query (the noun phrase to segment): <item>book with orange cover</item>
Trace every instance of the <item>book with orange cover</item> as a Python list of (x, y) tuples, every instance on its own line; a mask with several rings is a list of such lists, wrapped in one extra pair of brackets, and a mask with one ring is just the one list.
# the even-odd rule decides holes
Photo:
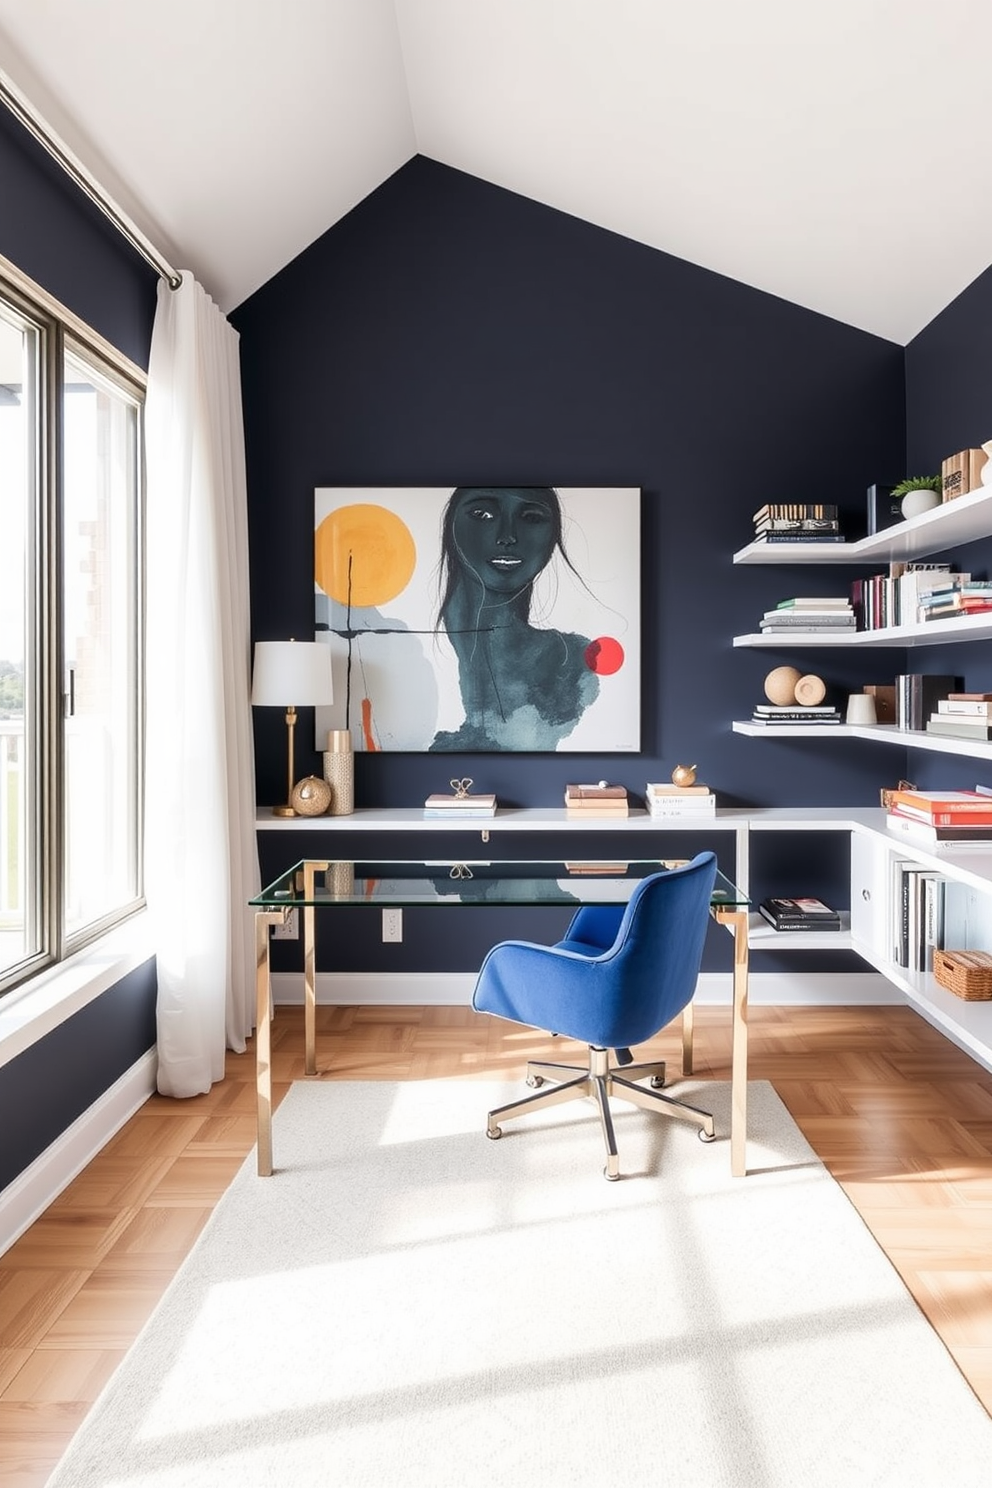
[(891, 796), (892, 804), (930, 821), (935, 813), (951, 814), (955, 817), (965, 816), (970, 819), (974, 813), (986, 813), (990, 810), (988, 797), (976, 791), (935, 791), (897, 790)]

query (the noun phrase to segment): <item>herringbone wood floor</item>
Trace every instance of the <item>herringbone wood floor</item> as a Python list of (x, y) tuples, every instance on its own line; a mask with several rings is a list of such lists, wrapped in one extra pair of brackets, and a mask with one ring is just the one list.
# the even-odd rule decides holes
[[(751, 1009), (751, 1077), (771, 1080), (814, 1148), (848, 1194), (985, 1405), (992, 1413), (992, 1077), (907, 1009)], [(207, 1095), (186, 1102), (152, 1098), (16, 1245), (0, 1259), (0, 1478), (7, 1488), (40, 1488), (95, 1397), (150, 1313), (254, 1141), (253, 1048), (228, 1058), (227, 1078)], [(461, 1008), (320, 1009), (319, 1066), (326, 1078), (413, 1079), (518, 1074), (528, 1057), (571, 1058), (569, 1046)], [(730, 1011), (697, 1009), (695, 1074), (702, 1078), (730, 1078)], [(302, 1012), (280, 1008), (273, 1028), (276, 1099), (303, 1073)], [(670, 1059), (678, 1070), (678, 1035), (675, 1026), (642, 1050)], [(595, 1122), (590, 1129), (591, 1160), (599, 1160)]]

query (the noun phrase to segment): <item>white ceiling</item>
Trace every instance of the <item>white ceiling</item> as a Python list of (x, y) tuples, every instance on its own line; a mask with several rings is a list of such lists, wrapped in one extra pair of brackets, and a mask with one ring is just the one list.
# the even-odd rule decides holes
[(417, 152), (566, 212), (898, 342), (905, 343), (992, 262), (992, 123), (986, 59), (992, 57), (992, 5), (983, 0), (701, 0), (218, 0), (0, 0), (0, 65), (174, 266), (191, 269), (225, 311), (236, 306)]

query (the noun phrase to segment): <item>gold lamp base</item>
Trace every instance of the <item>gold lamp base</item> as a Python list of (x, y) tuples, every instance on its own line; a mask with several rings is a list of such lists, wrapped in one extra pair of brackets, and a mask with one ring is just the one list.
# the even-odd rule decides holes
[(294, 781), (294, 735), (297, 716), (295, 706), (291, 705), (286, 709), (285, 720), (287, 728), (287, 803), (272, 807), (273, 816), (281, 818), (291, 818), (297, 815), (291, 803)]

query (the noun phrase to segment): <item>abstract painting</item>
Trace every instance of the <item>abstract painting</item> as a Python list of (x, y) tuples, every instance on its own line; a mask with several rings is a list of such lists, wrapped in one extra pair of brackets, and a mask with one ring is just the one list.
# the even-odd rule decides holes
[(316, 749), (325, 749), (327, 730), (348, 728), (356, 751), (456, 752), (635, 752), (640, 745), (640, 489), (631, 487), (451, 486), (439, 488), (318, 488), (315, 493), (314, 568), (316, 637), (331, 647), (335, 702), (316, 711)]

